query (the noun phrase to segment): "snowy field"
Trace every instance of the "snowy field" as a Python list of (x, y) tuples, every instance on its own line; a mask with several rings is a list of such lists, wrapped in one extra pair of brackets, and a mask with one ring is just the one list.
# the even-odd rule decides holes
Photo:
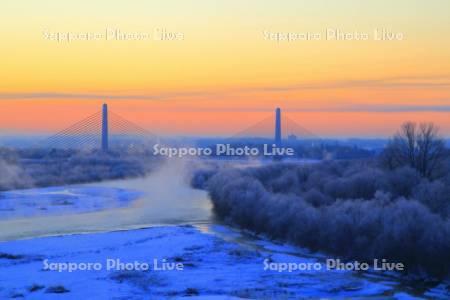
[[(283, 272), (264, 270), (264, 261), (279, 262), (320, 262), (320, 257), (297, 256), (298, 249), (283, 245), (277, 245), (262, 239), (244, 242), (236, 242), (246, 240), (241, 233), (219, 225), (198, 227), (190, 226), (168, 226), (117, 232), (39, 238), (0, 243), (0, 298), (53, 299), (177, 299), (187, 297), (191, 299), (231, 299), (235, 298), (260, 299), (339, 298), (357, 299), (362, 297), (397, 299), (414, 299), (412, 294), (394, 278), (371, 274), (363, 275), (350, 272), (334, 271), (305, 271)], [(429, 292), (419, 298), (437, 299), (449, 297), (441, 287)], [(62, 270), (68, 262), (80, 269), (88, 262), (100, 264), (101, 268), (86, 270)], [(149, 266), (149, 270), (127, 270), (125, 265), (119, 264), (136, 262), (144, 269), (143, 265)], [(167, 270), (176, 265), (183, 270)], [(166, 270), (157, 270), (166, 266)]]

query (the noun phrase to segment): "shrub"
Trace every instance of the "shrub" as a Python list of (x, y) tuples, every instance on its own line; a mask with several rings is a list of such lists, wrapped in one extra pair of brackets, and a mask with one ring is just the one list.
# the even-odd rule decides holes
[[(444, 276), (449, 274), (450, 260), (450, 221), (448, 220), (449, 186), (442, 181), (429, 182), (421, 179), (415, 170), (405, 168), (392, 171), (384, 171), (369, 165), (344, 163), (340, 166), (325, 163), (308, 166), (278, 163), (280, 164), (247, 169), (221, 171), (208, 180), (208, 190), (213, 202), (215, 213), (221, 218), (234, 224), (315, 250), (322, 250), (349, 259), (369, 260), (385, 258), (391, 261), (404, 263), (408, 271), (424, 270), (433, 275)], [(446, 210), (441, 216), (436, 213)]]

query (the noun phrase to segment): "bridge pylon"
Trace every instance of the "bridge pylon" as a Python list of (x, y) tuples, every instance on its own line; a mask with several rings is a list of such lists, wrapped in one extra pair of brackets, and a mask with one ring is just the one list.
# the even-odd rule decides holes
[(275, 145), (277, 146), (281, 146), (282, 137), (281, 130), (281, 110), (280, 108), (276, 108), (275, 117)]
[(101, 147), (102, 151), (107, 152), (109, 147), (108, 130), (108, 109), (107, 104), (103, 104), (102, 111), (102, 126), (101, 143)]

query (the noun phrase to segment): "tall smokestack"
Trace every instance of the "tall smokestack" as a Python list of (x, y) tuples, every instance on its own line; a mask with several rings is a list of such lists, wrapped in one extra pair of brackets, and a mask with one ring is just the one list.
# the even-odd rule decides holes
[(276, 108), (275, 128), (275, 143), (277, 146), (281, 146), (281, 110), (280, 108)]
[(103, 104), (102, 111), (102, 141), (101, 139), (102, 145), (102, 151), (107, 152), (108, 150), (108, 111), (107, 104)]

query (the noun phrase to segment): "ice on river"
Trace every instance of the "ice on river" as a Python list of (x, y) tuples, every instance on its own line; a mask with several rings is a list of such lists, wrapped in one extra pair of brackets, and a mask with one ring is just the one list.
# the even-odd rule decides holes
[(0, 192), (0, 220), (28, 217), (55, 215), (77, 214), (83, 212), (91, 212), (128, 206), (132, 201), (137, 199), (142, 193), (134, 190), (118, 188), (93, 186), (68, 186), (66, 187), (54, 187), (18, 190)]

